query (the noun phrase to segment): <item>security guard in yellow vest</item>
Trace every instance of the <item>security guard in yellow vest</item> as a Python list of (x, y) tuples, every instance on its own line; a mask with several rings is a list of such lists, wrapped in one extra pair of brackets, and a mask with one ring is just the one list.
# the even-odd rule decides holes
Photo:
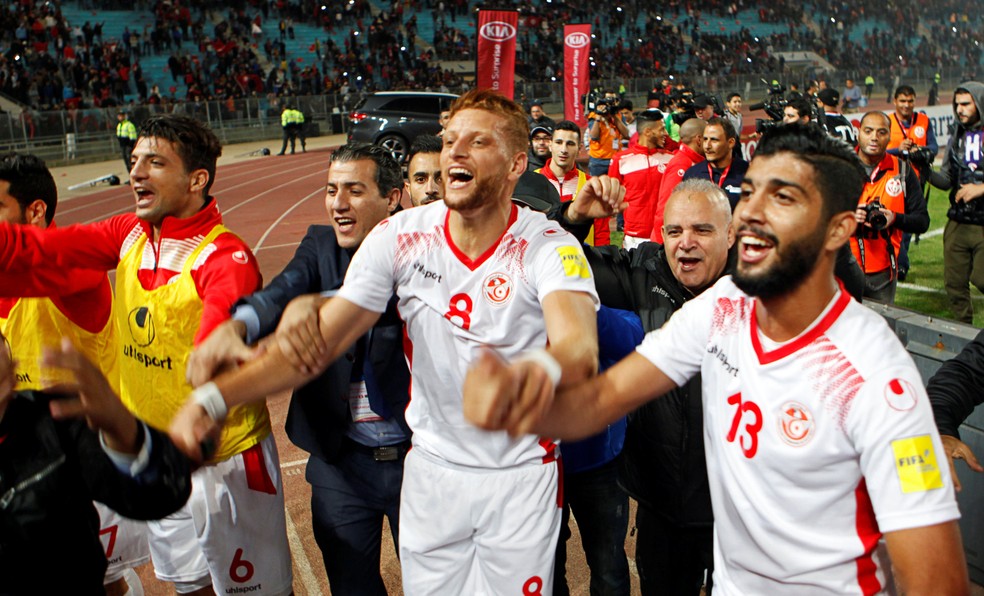
[(306, 152), (306, 141), (303, 132), (304, 117), (302, 113), (286, 103), (282, 112), (281, 119), (283, 134), (283, 145), (278, 155), (284, 155), (289, 141), (291, 149), (291, 155), (295, 153), (296, 138), (300, 134), (302, 147), (302, 152)]
[(865, 275), (864, 297), (887, 304), (893, 303), (897, 284), (897, 261), (903, 232), (922, 233), (929, 228), (929, 216), (921, 189), (913, 170), (904, 162), (886, 152), (890, 137), (891, 122), (888, 116), (881, 112), (869, 112), (862, 118), (859, 133), (859, 157), (869, 176), (859, 201), (855, 216), (858, 226), (851, 243), (852, 250)]
[(123, 111), (118, 113), (118, 124), (116, 128), (116, 136), (118, 140), (122, 158), (125, 164), (126, 172), (130, 172), (131, 160), (131, 155), (137, 139), (137, 131), (135, 126), (128, 118), (127, 112)]

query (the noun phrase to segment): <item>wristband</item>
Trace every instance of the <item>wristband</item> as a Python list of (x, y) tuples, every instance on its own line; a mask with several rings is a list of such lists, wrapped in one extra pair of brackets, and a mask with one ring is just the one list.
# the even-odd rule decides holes
[(548, 352), (544, 348), (523, 353), (517, 360), (535, 363), (542, 367), (555, 388), (559, 385), (562, 375), (562, 368), (559, 362)]
[(211, 419), (219, 423), (223, 423), (228, 412), (228, 408), (220, 391), (214, 382), (209, 382), (193, 390), (191, 394), (191, 400), (202, 407)]

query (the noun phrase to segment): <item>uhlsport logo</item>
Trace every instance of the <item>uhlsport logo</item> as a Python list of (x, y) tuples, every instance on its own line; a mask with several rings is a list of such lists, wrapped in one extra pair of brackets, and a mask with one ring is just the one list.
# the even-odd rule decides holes
[(494, 42), (503, 42), (513, 38), (516, 34), (516, 28), (508, 23), (500, 21), (492, 21), (483, 25), (480, 30), (479, 34), (484, 38)]
[(565, 45), (572, 48), (579, 48), (587, 46), (590, 42), (590, 38), (586, 33), (580, 32), (575, 32), (565, 36)]
[(152, 315), (147, 306), (142, 306), (132, 309), (128, 316), (128, 325), (130, 333), (135, 343), (142, 348), (152, 344), (156, 336), (156, 332)]

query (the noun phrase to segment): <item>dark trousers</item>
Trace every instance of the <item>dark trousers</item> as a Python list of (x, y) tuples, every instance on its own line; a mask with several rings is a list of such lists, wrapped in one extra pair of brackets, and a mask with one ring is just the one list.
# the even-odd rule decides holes
[(284, 155), (289, 141), (291, 150), (291, 154), (295, 154), (295, 146), (297, 134), (297, 128), (293, 125), (290, 125), (283, 127), (283, 143), (279, 155)]
[(698, 596), (707, 570), (707, 581), (706, 596), (710, 596), (712, 589), (711, 575), (713, 570), (713, 527), (690, 528), (672, 525), (661, 516), (640, 503), (636, 515), (637, 540), (636, 545), (636, 563), (640, 579), (641, 595), (646, 596), (669, 594), (677, 596)]
[(129, 173), (131, 166), (131, 157), (135, 144), (134, 142), (128, 139), (125, 139), (118, 137), (120, 148), (121, 156), (125, 164), (126, 173)]
[(315, 539), (321, 551), (331, 590), (335, 594), (387, 595), (380, 571), (381, 532), (384, 515), (388, 519), (397, 553), (400, 500), (405, 450), (401, 450), (401, 456), (396, 461), (376, 462), (371, 454), (346, 448), (339, 460), (333, 464), (315, 456), (309, 459), (306, 476), (312, 487), (312, 521)]
[(598, 468), (579, 473), (565, 474), (563, 481), (564, 505), (560, 537), (556, 551), (554, 581), (554, 596), (567, 596), (569, 591), (566, 579), (566, 544), (571, 535), (569, 524), (572, 511), (577, 523), (583, 548), (590, 571), (590, 592), (592, 596), (627, 596), (630, 592), (630, 583), (628, 563), (624, 548), (628, 522), (628, 496), (617, 484), (617, 459)]

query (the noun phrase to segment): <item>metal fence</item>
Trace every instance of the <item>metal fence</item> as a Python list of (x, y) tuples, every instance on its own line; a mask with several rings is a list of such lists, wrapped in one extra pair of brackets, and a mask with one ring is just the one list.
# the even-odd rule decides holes
[[(291, 98), (263, 97), (215, 101), (129, 106), (131, 119), (137, 126), (149, 116), (159, 113), (185, 113), (207, 122), (224, 144), (280, 138), (280, 115), (282, 102), (289, 101), (305, 113), (308, 136), (346, 133), (348, 124), (347, 116), (361, 98), (360, 92), (346, 95), (315, 95)], [(118, 154), (115, 130), (119, 108), (88, 108), (57, 111), (24, 110), (21, 114), (0, 112), (0, 150), (30, 152), (39, 155), (52, 165), (63, 165), (110, 159)], [(703, 76), (685, 76), (685, 82), (696, 90), (722, 94), (737, 90), (749, 101), (765, 98), (767, 87), (763, 80), (776, 80), (788, 87), (790, 83), (803, 84), (806, 73), (776, 76), (770, 74), (727, 77)], [(540, 99), (551, 114), (563, 112), (563, 82), (557, 81), (517, 81), (515, 91), (516, 98)], [(663, 78), (645, 78), (592, 81), (592, 86), (618, 89), (624, 84), (627, 97), (637, 101), (637, 108), (644, 106), (646, 93)], [(915, 87), (924, 100), (936, 73), (930, 70), (909, 69), (900, 81)], [(940, 91), (950, 92), (965, 77), (962, 70), (953, 69), (941, 73)], [(826, 76), (833, 87), (842, 88), (845, 77), (853, 77), (863, 89), (865, 73), (842, 72)], [(888, 88), (894, 84), (894, 77), (876, 75), (875, 96), (888, 95)]]

